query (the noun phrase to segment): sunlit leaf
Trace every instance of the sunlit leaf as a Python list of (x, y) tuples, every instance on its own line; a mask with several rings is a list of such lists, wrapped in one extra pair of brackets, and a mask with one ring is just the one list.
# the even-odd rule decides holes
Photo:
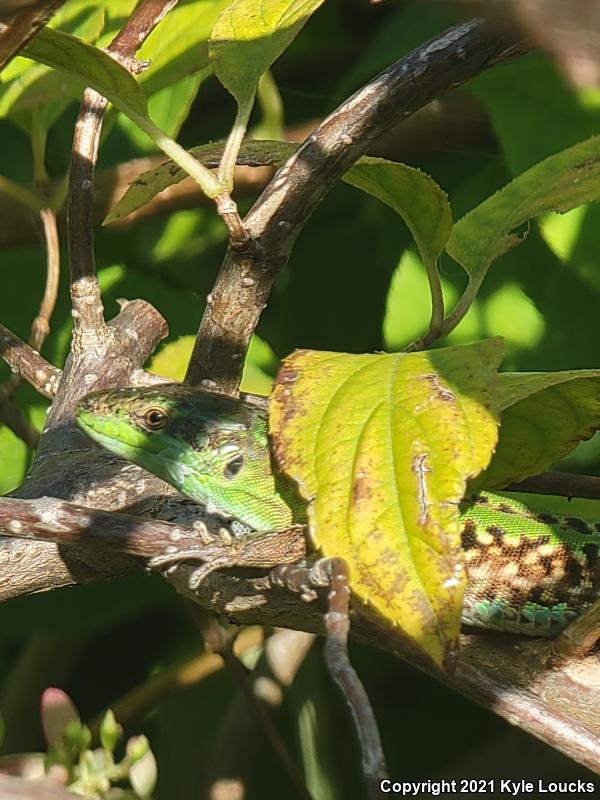
[(379, 158), (365, 157), (345, 174), (343, 180), (377, 198), (395, 210), (402, 218), (411, 231), (424, 263), (434, 265), (447, 242), (452, 229), (452, 214), (446, 193), (441, 188), (432, 178), (422, 171), (401, 163), (394, 162)]
[(139, 81), (148, 96), (175, 83), (183, 78), (207, 67), (208, 63), (208, 41), (211, 31), (219, 13), (227, 6), (228, 0), (192, 0), (192, 2), (180, 3), (173, 8), (150, 35), (139, 50), (137, 57), (141, 60), (150, 60), (150, 66), (140, 74)]
[(549, 211), (565, 212), (575, 207), (600, 197), (600, 136), (596, 136), (546, 159), (525, 172), (471, 211), (455, 224), (446, 250), (466, 270), (470, 278), (470, 293), (475, 292), (493, 261), (522, 241), (523, 234), (514, 231), (529, 220)]
[(56, 69), (65, 71), (84, 85), (90, 85), (118, 106), (127, 108), (130, 112), (145, 117), (147, 113), (146, 97), (136, 81), (127, 70), (120, 66), (115, 60), (99, 49), (64, 33), (45, 28), (36, 35), (23, 51), (24, 55)]
[(283, 362), (271, 400), (270, 427), (278, 466), (298, 483), (301, 494), (310, 501), (309, 516), (314, 542), (326, 556), (341, 556), (349, 563), (353, 593), (388, 622), (400, 637), (407, 637), (441, 666), (452, 651), (458, 634), (464, 580), (457, 511), (467, 480), (487, 466), (498, 435), (494, 393), (496, 371), (503, 350), (500, 339), (470, 345), (409, 354), (351, 355), (300, 350)]
[(323, 0), (233, 0), (220, 15), (213, 29), (209, 45), (209, 57), (215, 73), (219, 80), (235, 98), (239, 105), (244, 105), (254, 94), (261, 76), (285, 50), (297, 35), (314, 11), (322, 4)]
[[(48, 128), (53, 121), (76, 96), (80, 90), (79, 82), (42, 64), (32, 65), (30, 59), (18, 57), (3, 72), (0, 87), (0, 117), (12, 116), (19, 124), (27, 130), (31, 129), (33, 113), (39, 118), (42, 113), (45, 118), (45, 123)], [(64, 20), (66, 32), (86, 41), (95, 41), (103, 29), (105, 21), (104, 10), (98, 7), (89, 9), (81, 16)]]

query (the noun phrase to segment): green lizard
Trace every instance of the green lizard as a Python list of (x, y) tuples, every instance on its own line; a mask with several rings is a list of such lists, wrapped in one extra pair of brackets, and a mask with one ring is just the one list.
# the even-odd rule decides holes
[[(93, 393), (84, 398), (77, 410), (77, 421), (90, 437), (114, 453), (141, 466), (176, 487), (183, 494), (205, 505), (208, 512), (238, 520), (246, 529), (261, 532), (283, 530), (304, 520), (304, 504), (272, 469), (265, 411), (257, 405), (177, 384), (166, 384), (148, 388), (120, 389)], [(553, 636), (600, 596), (600, 522), (572, 516), (560, 516), (544, 511), (544, 496), (526, 505), (513, 497), (486, 492), (467, 500), (460, 509), (462, 539), (469, 579), (464, 601), (463, 620), (465, 624), (535, 636)]]

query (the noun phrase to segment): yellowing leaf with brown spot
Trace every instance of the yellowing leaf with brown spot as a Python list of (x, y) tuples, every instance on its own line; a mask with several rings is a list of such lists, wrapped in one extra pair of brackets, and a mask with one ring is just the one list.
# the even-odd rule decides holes
[(314, 543), (325, 556), (341, 556), (349, 563), (352, 593), (393, 626), (404, 642), (407, 636), (439, 666), (448, 663), (457, 641), (465, 580), (457, 512), (467, 479), (487, 467), (497, 439), (497, 417), (495, 395), (496, 371), (502, 355), (502, 340), (493, 339), (471, 345), (407, 354), (352, 355), (299, 350), (283, 362), (270, 403), (270, 429), (278, 467), (297, 482), (302, 495), (309, 500), (309, 520)]

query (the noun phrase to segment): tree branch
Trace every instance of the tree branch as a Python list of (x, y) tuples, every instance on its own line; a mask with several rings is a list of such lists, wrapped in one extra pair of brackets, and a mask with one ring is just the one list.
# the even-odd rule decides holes
[(276, 174), (244, 221), (244, 226), (254, 241), (253, 251), (227, 253), (201, 322), (186, 379), (192, 385), (204, 385), (232, 395), (237, 393), (247, 346), (278, 273), (287, 262), (298, 234), (319, 203), (345, 172), (377, 139), (401, 119), (409, 116), (444, 91), (471, 78), (493, 65), (522, 52), (521, 47), (499, 34), (487, 23), (474, 20), (454, 27), (408, 54), (359, 90), (323, 122)]
[[(3, 3), (7, 8), (1, 8), (0, 18), (4, 21), (0, 21), (0, 71), (4, 68), (9, 62), (51, 18), (60, 8), (66, 0), (35, 0), (34, 4), (30, 1), (27, 5), (34, 5), (34, 8), (19, 10), (19, 4), (13, 3)], [(18, 13), (13, 14), (16, 9)]]
[[(95, 261), (93, 241), (93, 194), (94, 174), (104, 113), (108, 100), (88, 87), (84, 94), (75, 128), (70, 169), (68, 210), (67, 215), (69, 260), (71, 275), (71, 292), (74, 322), (72, 348), (74, 353), (96, 348), (103, 343), (104, 317), (100, 288), (95, 273)], [(177, 0), (145, 0), (129, 18), (125, 25), (106, 50), (121, 62), (135, 69), (133, 57), (147, 36), (174, 5)]]
[[(401, 161), (424, 153), (464, 151), (475, 149), (491, 150), (495, 145), (487, 117), (480, 104), (466, 94), (451, 93), (432, 102), (406, 120), (394, 126), (368, 149), (367, 154)], [(94, 186), (94, 225), (98, 226), (136, 178), (164, 163), (164, 155), (136, 159), (96, 172)], [(145, 205), (126, 217), (110, 224), (106, 229), (111, 232), (129, 228), (140, 220), (159, 215), (165, 215), (181, 209), (204, 207), (214, 208), (214, 201), (205, 196), (194, 179), (188, 177), (162, 191)], [(39, 236), (35, 220), (27, 206), (14, 202), (13, 197), (0, 192), (0, 247), (13, 246), (37, 241)], [(239, 166), (234, 170), (234, 199), (257, 196), (272, 178), (274, 169), (268, 168)], [(284, 130), (284, 140), (288, 142), (302, 142), (319, 125), (319, 120)], [(62, 210), (58, 215), (59, 232), (65, 231), (65, 214)], [(59, 181), (51, 181), (48, 185), (49, 196), (55, 196)]]
[(505, 491), (526, 492), (592, 499), (600, 499), (600, 477), (587, 475), (580, 475), (554, 471), (550, 471), (530, 477), (506, 487)]
[(41, 394), (51, 399), (55, 394), (61, 377), (61, 371), (49, 363), (31, 347), (23, 342), (7, 328), (0, 323), (0, 356), (9, 366), (13, 372), (21, 376)]

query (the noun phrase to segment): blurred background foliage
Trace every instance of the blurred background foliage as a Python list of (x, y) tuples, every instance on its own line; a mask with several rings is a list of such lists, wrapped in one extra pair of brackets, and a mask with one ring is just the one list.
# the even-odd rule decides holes
[[(279, 359), (297, 347), (346, 351), (398, 350), (427, 330), (430, 308), (426, 278), (414, 245), (398, 216), (378, 201), (344, 184), (334, 189), (305, 228), (263, 314), (247, 364), (244, 389), (267, 393)], [(7, 722), (7, 749), (15, 750), (39, 747), (38, 701), (42, 689), (54, 683), (69, 691), (85, 718), (95, 714), (173, 663), (199, 653), (198, 635), (171, 589), (157, 577), (137, 576), (105, 586), (79, 587), (12, 601), (0, 606), (0, 709)], [(456, 220), (527, 167), (600, 131), (600, 90), (576, 91), (566, 85), (548, 58), (538, 52), (497, 67), (437, 103), (386, 140), (386, 155), (428, 172), (447, 191)], [(457, 343), (500, 334), (507, 340), (506, 371), (600, 367), (594, 328), (600, 295), (600, 272), (597, 267), (600, 205), (594, 204), (560, 216), (551, 214), (529, 225), (524, 243), (494, 264), (472, 309), (447, 341)], [(393, 777), (584, 777), (586, 772), (534, 740), (386, 654), (354, 646), (352, 656), (372, 698)], [(117, 299), (142, 297), (154, 304), (169, 322), (170, 332), (150, 367), (170, 378), (181, 378), (202, 311), (224, 252), (225, 230), (210, 208), (189, 208), (140, 221), (126, 230), (96, 229), (96, 257), (107, 317), (117, 314)], [(457, 19), (448, 9), (425, 3), (390, 2), (375, 6), (361, 0), (328, 0), (274, 67), (273, 74), (283, 101), (286, 130), (314, 125), (368, 78)], [(362, 798), (357, 749), (347, 712), (325, 672), (317, 644), (285, 699), (277, 721), (318, 798)], [(187, 798), (210, 762), (213, 742), (234, 691), (232, 679), (222, 671), (193, 686), (175, 692), (126, 723), (129, 733), (147, 732), (159, 764), (158, 798)], [(153, 56), (156, 70), (147, 72), (152, 116), (187, 148), (226, 136), (233, 120), (234, 103), (212, 76), (168, 69), (187, 58), (184, 15), (169, 35), (161, 28), (151, 36), (140, 57)], [(43, 293), (46, 265), (41, 241), (4, 247), (0, 254), (0, 320), (25, 340)], [(0, 96), (0, 174), (18, 183), (31, 183), (35, 176), (30, 139), (46, 138), (30, 97), (17, 114), (4, 95)], [(68, 2), (58, 26), (104, 44), (134, 4), (73, 2)], [(47, 134), (45, 168), (50, 178), (59, 180), (67, 170), (78, 96), (75, 89), (54, 106)], [(98, 169), (104, 169), (154, 152), (151, 142), (120, 115), (109, 114)], [(71, 324), (64, 241), (60, 294), (43, 352), (48, 360), (61, 367), (68, 351)], [(20, 485), (33, 453), (5, 427), (0, 427), (0, 495)], [(249, 797), (290, 796), (287, 781), (266, 741), (260, 744)], [(560, 467), (599, 474), (600, 448), (597, 438), (579, 447)], [(444, 254), (441, 267), (446, 304), (451, 308), (465, 283), (465, 273)], [(16, 399), (38, 430), (43, 426), (46, 402), (24, 385)], [(180, 0), (178, 14), (205, 4), (206, 28), (224, 1)], [(251, 122), (255, 127), (268, 122), (258, 107)], [(0, 380), (9, 374), (0, 363)]]

